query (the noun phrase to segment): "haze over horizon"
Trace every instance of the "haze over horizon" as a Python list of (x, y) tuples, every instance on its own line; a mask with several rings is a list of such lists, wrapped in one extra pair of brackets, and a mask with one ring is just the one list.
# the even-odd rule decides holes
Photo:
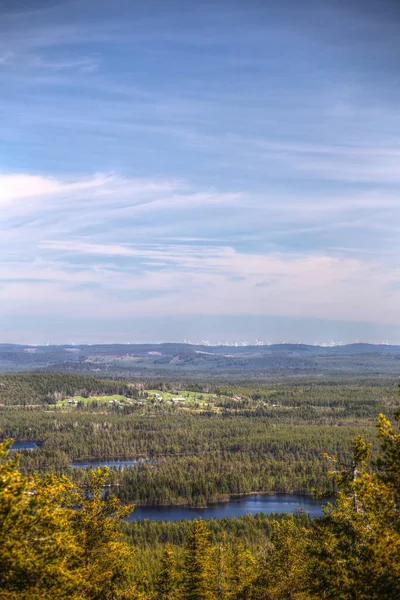
[(92, 0), (3, 0), (0, 7), (0, 114), (0, 341), (31, 344), (205, 340), (218, 341), (253, 340), (319, 343), (331, 341), (400, 342), (400, 133), (398, 59), (400, 5), (393, 0), (342, 1), (218, 2), (191, 3), (175, 0), (141, 2)]
[[(194, 321), (192, 317), (172, 317), (167, 320), (162, 317), (156, 317), (148, 320), (132, 319), (128, 321), (98, 322), (90, 320), (87, 328), (85, 320), (81, 324), (82, 331), (69, 334), (61, 334), (63, 322), (45, 318), (37, 324), (39, 332), (35, 337), (23, 330), (25, 319), (21, 317), (21, 322), (13, 327), (12, 322), (0, 319), (2, 336), (0, 344), (17, 344), (29, 346), (66, 345), (124, 344), (129, 345), (142, 344), (187, 343), (193, 345), (240, 345), (244, 342), (249, 345), (288, 344), (300, 344), (322, 346), (357, 344), (400, 345), (393, 335), (393, 329), (387, 328), (387, 333), (393, 337), (382, 338), (378, 336), (384, 328), (365, 323), (346, 324), (334, 322), (320, 322), (316, 336), (312, 340), (307, 326), (315, 327), (316, 320), (256, 316), (251, 318), (247, 317), (240, 319), (241, 327), (235, 326), (236, 317), (200, 317)], [(183, 329), (191, 334), (181, 338), (176, 334)], [(357, 333), (369, 332), (370, 338), (357, 337)], [(303, 333), (303, 337), (295, 337), (294, 331), (298, 334)], [(199, 327), (199, 321), (204, 325), (203, 331)], [(348, 336), (337, 337), (342, 332)]]

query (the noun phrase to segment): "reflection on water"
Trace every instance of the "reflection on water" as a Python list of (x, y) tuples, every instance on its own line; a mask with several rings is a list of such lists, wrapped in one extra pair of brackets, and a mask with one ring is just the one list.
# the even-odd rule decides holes
[(193, 519), (200, 518), (204, 519), (238, 517), (248, 514), (254, 515), (260, 512), (267, 514), (276, 513), (291, 513), (297, 510), (304, 510), (311, 518), (322, 516), (321, 506), (327, 502), (326, 500), (317, 500), (311, 497), (300, 496), (296, 495), (251, 495), (241, 499), (212, 505), (202, 509), (175, 506), (137, 507), (127, 520), (140, 520), (144, 519), (170, 521), (179, 521), (185, 519)]

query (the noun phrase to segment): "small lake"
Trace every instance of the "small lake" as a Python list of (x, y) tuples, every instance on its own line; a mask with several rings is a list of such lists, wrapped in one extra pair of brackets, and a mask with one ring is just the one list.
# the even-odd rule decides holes
[(19, 441), (21, 442), (16, 441), (15, 440), (12, 446), (12, 450), (18, 450), (16, 451), (23, 450), (31, 450), (37, 447), (39, 447), (38, 446), (37, 442), (33, 441)]
[(129, 467), (136, 466), (139, 462), (143, 462), (148, 459), (142, 458), (138, 458), (140, 459), (123, 460), (87, 461), (78, 461), (72, 462), (72, 468), (90, 468), (95, 469), (98, 467), (103, 467), (118, 468), (123, 469)]
[(254, 515), (260, 512), (267, 514), (276, 513), (292, 513), (293, 511), (301, 509), (308, 513), (311, 518), (322, 516), (321, 506), (327, 503), (327, 500), (318, 500), (308, 496), (292, 495), (251, 495), (238, 500), (234, 500), (224, 503), (214, 504), (202, 509), (174, 506), (147, 506), (137, 507), (126, 520), (130, 521), (148, 519), (152, 520), (175, 521), (179, 521), (185, 519), (195, 519), (199, 518), (206, 519), (238, 517), (248, 514)]

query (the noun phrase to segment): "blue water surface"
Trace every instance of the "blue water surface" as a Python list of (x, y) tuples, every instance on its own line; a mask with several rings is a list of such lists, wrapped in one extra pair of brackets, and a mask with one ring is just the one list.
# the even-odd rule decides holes
[(77, 468), (91, 468), (104, 467), (106, 466), (112, 468), (114, 467), (124, 469), (124, 468), (134, 466), (138, 464), (138, 462), (145, 460), (143, 459), (138, 459), (124, 460), (120, 460), (88, 461), (80, 461), (72, 462), (72, 467)]
[(250, 495), (238, 500), (232, 500), (228, 502), (211, 505), (205, 508), (194, 508), (174, 506), (149, 506), (137, 507), (126, 520), (141, 520), (145, 519), (169, 521), (179, 521), (185, 519), (195, 519), (199, 518), (206, 519), (237, 517), (248, 514), (254, 515), (261, 512), (266, 514), (277, 513), (291, 513), (294, 511), (302, 509), (312, 518), (322, 516), (322, 505), (326, 504), (327, 500), (317, 500), (311, 497), (296, 495), (263, 495)]
[(39, 445), (34, 441), (19, 441), (21, 442), (16, 441), (15, 440), (12, 446), (12, 450), (18, 450), (16, 451), (22, 450), (26, 450), (24, 449), (31, 450)]

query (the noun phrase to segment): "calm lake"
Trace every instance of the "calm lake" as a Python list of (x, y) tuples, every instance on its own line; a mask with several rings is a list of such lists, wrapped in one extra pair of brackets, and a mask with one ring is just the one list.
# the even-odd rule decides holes
[[(256, 494), (244, 497), (238, 500), (234, 500), (224, 503), (213, 504), (205, 508), (194, 508), (175, 506), (151, 506), (137, 507), (132, 514), (127, 517), (127, 521), (148, 519), (152, 520), (175, 521), (200, 518), (205, 519), (237, 517), (248, 514), (254, 515), (260, 512), (267, 514), (276, 513), (289, 513), (301, 509), (308, 513), (312, 518), (322, 516), (321, 506), (328, 500), (317, 500), (311, 497), (296, 495), (261, 495)], [(138, 464), (138, 462), (149, 461), (148, 457), (128, 460), (114, 460), (73, 462), (72, 467), (79, 468), (93, 468), (106, 466), (124, 469)], [(12, 450), (33, 449), (39, 445), (34, 441), (28, 442), (14, 442)]]
[(137, 459), (126, 460), (122, 460), (88, 461), (78, 461), (72, 462), (72, 468), (91, 468), (104, 467), (106, 466), (111, 468), (114, 467), (124, 469), (124, 468), (134, 466), (141, 462), (148, 460), (147, 458), (141, 458)]
[(141, 507), (137, 507), (127, 519), (128, 521), (148, 519), (152, 520), (175, 521), (179, 521), (185, 519), (195, 519), (200, 518), (205, 519), (239, 517), (243, 515), (250, 514), (254, 515), (260, 512), (267, 514), (276, 513), (291, 513), (295, 510), (302, 509), (312, 517), (317, 517), (322, 516), (322, 512), (321, 508), (322, 504), (326, 504), (327, 500), (317, 500), (309, 497), (294, 495), (251, 495), (238, 500), (234, 500), (224, 503), (215, 504), (201, 509), (175, 506)]
[(25, 441), (21, 442), (15, 441), (14, 442), (12, 446), (12, 450), (18, 450), (16, 451), (22, 450), (26, 450), (24, 449), (30, 450), (38, 446), (37, 442), (33, 441)]

